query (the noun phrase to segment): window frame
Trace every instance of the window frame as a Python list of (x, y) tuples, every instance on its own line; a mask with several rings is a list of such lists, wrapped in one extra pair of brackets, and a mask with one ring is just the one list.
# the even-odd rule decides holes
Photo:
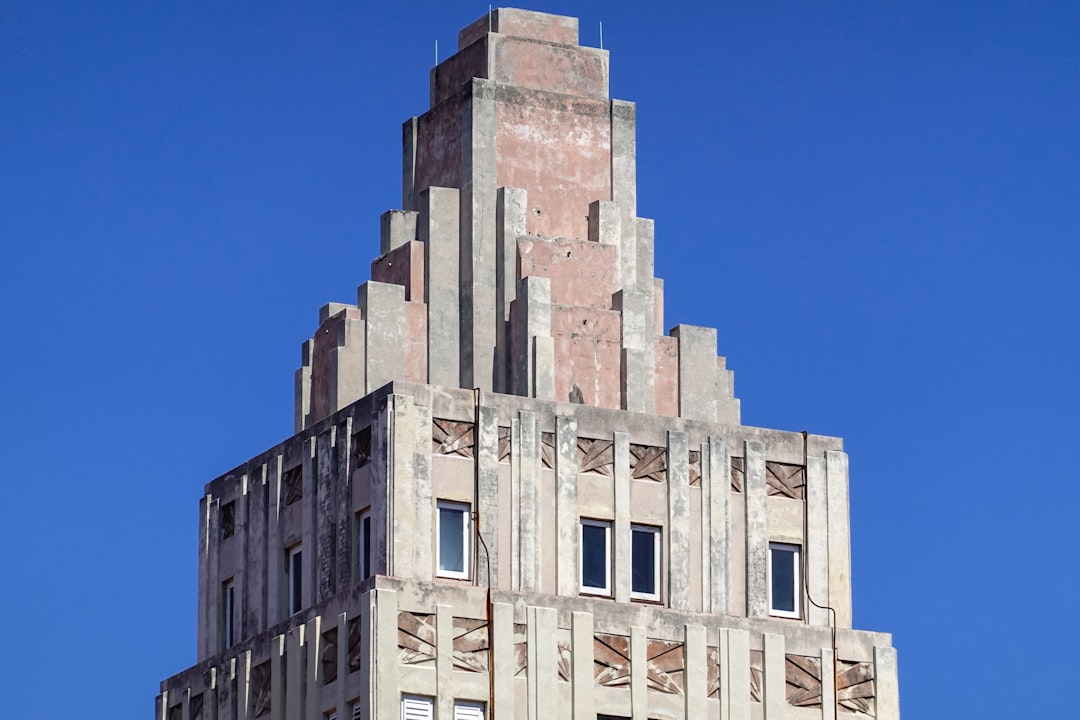
[[(578, 555), (579, 567), (579, 590), (581, 594), (604, 597), (612, 597), (612, 537), (613, 521), (582, 517), (579, 523), (579, 551)], [(585, 553), (584, 530), (585, 526), (598, 527), (605, 529), (604, 555), (605, 579), (605, 587), (586, 586), (584, 580), (585, 567), (584, 558)]]
[[(436, 506), (435, 545), (436, 545), (435, 560), (436, 577), (443, 578), (465, 580), (471, 579), (471, 532), (472, 518), (471, 505), (457, 501), (445, 500), (438, 500)], [(462, 571), (448, 570), (442, 567), (442, 536), (441, 527), (443, 510), (460, 512), (463, 516), (462, 531)]]
[[(785, 542), (769, 542), (768, 546), (767, 569), (767, 579), (769, 615), (773, 617), (796, 619), (802, 619), (802, 573), (801, 560), (802, 548), (800, 544)], [(791, 552), (793, 565), (793, 601), (794, 611), (775, 608), (773, 598), (773, 549)]]
[(230, 649), (235, 643), (235, 578), (230, 578), (222, 583), (222, 591), (221, 606), (222, 618), (221, 634), (222, 645), (225, 650)]
[(303, 548), (302, 543), (297, 543), (286, 550), (287, 599), (289, 612), (289, 617), (303, 611)]
[(415, 719), (416, 715), (406, 716), (407, 703), (413, 703), (420, 706), (426, 713), (422, 720), (429, 720), (434, 717), (434, 698), (430, 696), (421, 695), (406, 693), (402, 693), (400, 703), (402, 720), (409, 720), (410, 716)]
[[(487, 714), (487, 705), (484, 701), (466, 700), (454, 700), (454, 720), (476, 720), (477, 716), (481, 720), (486, 720)], [(459, 713), (459, 710), (467, 710), (472, 711), (467, 714)], [(478, 710), (479, 715), (475, 714)]]
[[(358, 560), (357, 565), (358, 581), (362, 581), (372, 576), (371, 559), (371, 513), (369, 507), (357, 513), (357, 536), (356, 534)], [(365, 537), (365, 524), (367, 532)]]
[[(661, 542), (662, 530), (660, 526), (640, 524), (631, 524), (631, 599), (653, 602), (660, 602), (662, 598), (662, 587), (661, 583), (662, 571), (662, 546)], [(655, 593), (644, 593), (633, 590), (634, 549), (633, 538), (633, 532), (645, 532), (653, 535), (653, 559), (654, 577), (653, 581)]]

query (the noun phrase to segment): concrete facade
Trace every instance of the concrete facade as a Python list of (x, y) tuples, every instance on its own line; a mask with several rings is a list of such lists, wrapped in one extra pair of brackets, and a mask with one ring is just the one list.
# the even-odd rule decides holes
[[(654, 223), (636, 216), (635, 106), (608, 97), (608, 52), (577, 45), (577, 19), (500, 8), (460, 31), (458, 52), (431, 71), (431, 109), (403, 127), (403, 208), (381, 216), (379, 253), (354, 305), (327, 304), (296, 373), (296, 435), (207, 484), (199, 508), (198, 665), (162, 682), (156, 720), (309, 720), (402, 718), (402, 702), (430, 702), (433, 718), (451, 720), (458, 702), (481, 702), (488, 718), (816, 718), (900, 716), (896, 656), (888, 634), (852, 630), (847, 457), (839, 438), (743, 426), (715, 329), (680, 325), (663, 334), (663, 283), (653, 276)], [(777, 609), (773, 547), (794, 549), (794, 612)], [(584, 580), (599, 567), (605, 581)]]

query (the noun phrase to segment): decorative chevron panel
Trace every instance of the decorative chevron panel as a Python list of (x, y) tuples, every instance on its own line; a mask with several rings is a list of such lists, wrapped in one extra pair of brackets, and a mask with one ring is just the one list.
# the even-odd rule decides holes
[(432, 453), (438, 455), (453, 455), (470, 458), (474, 457), (474, 424), (469, 422), (459, 422), (435, 418), (432, 422)]
[(659, 447), (630, 444), (630, 461), (632, 478), (662, 482), (667, 481), (666, 449)]
[(557, 677), (559, 681), (570, 682), (570, 677), (572, 666), (572, 659), (571, 642), (566, 639), (561, 639), (557, 642), (556, 653), (556, 665)]
[(685, 649), (683, 643), (658, 640), (649, 640), (647, 647), (647, 657), (648, 661), (647, 676), (647, 686), (649, 690), (669, 694), (684, 694), (685, 688)]
[(577, 439), (577, 452), (579, 468), (579, 472), (586, 473), (596, 473), (602, 475), (609, 476), (613, 474), (614, 457), (613, 440), (581, 438)]
[(372, 442), (371, 427), (367, 426), (352, 435), (352, 468), (354, 469), (362, 467), (370, 463)]
[(455, 617), (453, 621), (453, 662), (455, 670), (474, 672), (486, 672), (488, 667), (489, 635), (487, 621), (480, 619), (459, 618)]
[(411, 665), (425, 665), (434, 663), (436, 655), (436, 641), (435, 618), (433, 614), (424, 614), (402, 611), (398, 612), (398, 636), (399, 660), (402, 664)]
[(361, 637), (360, 618), (354, 618), (348, 621), (348, 667), (350, 672), (355, 672), (361, 670)]
[(509, 462), (511, 451), (511, 428), (507, 427), (498, 427), (498, 462)]
[(554, 468), (555, 448), (555, 434), (550, 432), (543, 432), (541, 435), (541, 442), (540, 446), (541, 456), (542, 466), (550, 469)]
[(789, 704), (799, 707), (821, 707), (821, 659), (816, 657), (787, 654), (785, 660), (786, 682), (786, 697)]
[(253, 712), (252, 716), (256, 718), (268, 714), (270, 710), (271, 688), (271, 673), (270, 662), (267, 661), (252, 668), (250, 675), (250, 682)]
[(594, 634), (594, 676), (597, 684), (610, 687), (629, 686), (630, 680), (629, 637), (625, 636), (602, 634)]
[(302, 499), (303, 495), (303, 465), (298, 465), (282, 473), (282, 485), (283, 503), (286, 507)]
[(731, 465), (730, 473), (731, 477), (731, 488), (733, 492), (739, 493), (743, 492), (745, 476), (745, 460), (741, 457), (733, 457), (730, 459)]
[(876, 716), (876, 710), (874, 680), (874, 665), (870, 662), (855, 663), (855, 662), (840, 661), (837, 668), (838, 672), (836, 685), (838, 698), (841, 709), (871, 717)]
[(766, 462), (766, 472), (767, 492), (768, 496), (781, 496), (796, 499), (803, 499), (805, 487), (805, 470), (803, 466), (771, 462)]
[(719, 698), (720, 676), (719, 648), (716, 646), (707, 646), (707, 689), (709, 698)]
[(763, 684), (763, 652), (759, 650), (750, 650), (750, 693), (752, 702), (762, 702)]
[(338, 672), (337, 661), (337, 638), (338, 632), (335, 626), (322, 633), (321, 640), (322, 645), (321, 654), (321, 666), (324, 685), (334, 681), (337, 677)]
[(528, 655), (527, 632), (527, 624), (514, 623), (513, 639), (515, 656), (515, 666), (514, 677), (527, 677), (528, 673)]
[(701, 451), (691, 450), (689, 453), (689, 484), (692, 488), (700, 486), (702, 472), (701, 465)]

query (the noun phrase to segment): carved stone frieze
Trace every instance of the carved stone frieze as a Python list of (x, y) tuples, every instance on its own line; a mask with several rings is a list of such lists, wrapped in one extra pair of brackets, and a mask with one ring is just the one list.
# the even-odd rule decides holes
[(666, 448), (660, 447), (630, 444), (630, 461), (632, 478), (662, 482), (667, 481)]
[(434, 418), (432, 422), (432, 453), (438, 455), (452, 455), (470, 458), (474, 457), (474, 447), (475, 443), (474, 430), (474, 424), (470, 422), (463, 422)]
[(583, 438), (579, 437), (577, 441), (577, 449), (579, 472), (586, 473), (593, 473), (608, 476), (613, 475), (614, 455), (613, 440)]

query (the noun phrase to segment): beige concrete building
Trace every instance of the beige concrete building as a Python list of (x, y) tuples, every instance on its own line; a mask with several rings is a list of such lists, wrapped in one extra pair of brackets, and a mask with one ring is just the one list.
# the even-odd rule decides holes
[(403, 207), (382, 217), (381, 252), (353, 305), (327, 304), (296, 372), (296, 435), (207, 484), (200, 504), (198, 664), (162, 682), (157, 720), (359, 720), (489, 718), (778, 719), (899, 718), (896, 658), (889, 634), (852, 630), (847, 459), (841, 439), (743, 426), (715, 329), (680, 325), (665, 333), (662, 282), (653, 274), (653, 222), (636, 215), (635, 105), (608, 97), (608, 52), (578, 45), (577, 19), (501, 8), (460, 31), (458, 52), (431, 70), (431, 108), (403, 127)]

